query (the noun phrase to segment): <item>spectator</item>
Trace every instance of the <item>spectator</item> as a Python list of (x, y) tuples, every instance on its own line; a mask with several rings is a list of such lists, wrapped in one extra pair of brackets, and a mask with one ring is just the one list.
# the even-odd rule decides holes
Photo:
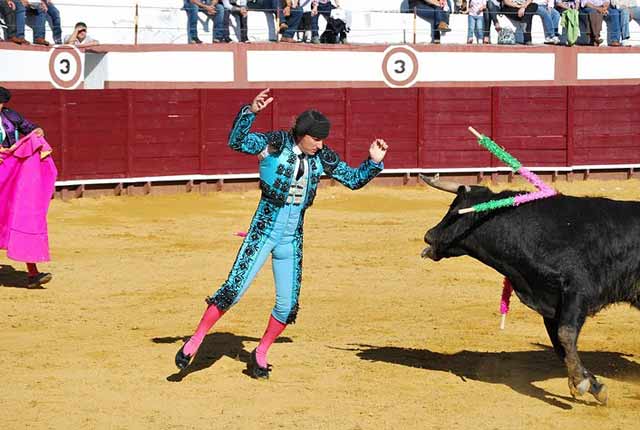
[(47, 19), (47, 15), (51, 20), (51, 27), (53, 35), (54, 44), (62, 44), (62, 34), (60, 14), (58, 9), (51, 0), (41, 0), (39, 8), (44, 12), (42, 14), (38, 15), (42, 21), (42, 23), (36, 25), (36, 32), (37, 30), (36, 38), (45, 38), (45, 23)]
[(27, 11), (31, 14), (35, 14), (35, 24), (33, 34), (33, 43), (38, 45), (49, 46), (49, 44), (44, 37), (45, 33), (45, 24), (46, 14), (41, 8), (41, 1), (17, 0), (12, 0), (15, 5), (16, 17), (16, 34), (19, 39), (24, 39), (25, 34), (26, 18)]
[(538, 7), (538, 5), (531, 0), (503, 0), (501, 11), (509, 20), (513, 22), (516, 27), (516, 39), (519, 44), (532, 45), (531, 26), (532, 28), (532, 19)]
[(603, 18), (607, 22), (608, 32), (609, 46), (621, 46), (620, 39), (621, 39), (620, 26), (620, 12), (611, 6), (610, 2), (606, 0), (581, 0), (580, 19), (582, 22), (581, 28), (587, 28), (591, 39), (591, 44), (597, 46), (603, 42), (600, 36), (601, 30), (601, 23)]
[[(634, 20), (640, 26), (640, 6), (637, 0), (618, 0), (617, 4), (619, 9), (626, 11), (629, 17), (627, 21)], [(627, 28), (628, 30), (628, 25)]]
[(239, 31), (239, 36), (238, 40), (242, 42), (248, 42), (248, 10), (246, 0), (222, 0), (224, 7), (224, 19), (223, 21), (224, 41), (231, 41), (229, 34), (229, 25), (230, 15), (234, 16), (238, 25)]
[(501, 32), (501, 27), (497, 18), (497, 17), (500, 12), (500, 0), (487, 0), (486, 8), (483, 13), (483, 44), (490, 44), (491, 42), (490, 36), (491, 26), (491, 22), (493, 22), (496, 32)]
[(409, 0), (408, 3), (410, 11), (414, 12), (422, 19), (431, 23), (431, 31), (432, 43), (440, 44), (440, 34), (451, 30), (448, 25), (449, 17), (449, 12), (445, 10), (445, 0)]
[(65, 37), (64, 42), (65, 44), (69, 44), (85, 48), (88, 47), (94, 46), (99, 44), (99, 41), (92, 38), (87, 34), (87, 25), (83, 22), (78, 22), (75, 26), (72, 34)]
[(303, 14), (303, 10), (300, 6), (298, 0), (283, 0), (281, 13), (280, 16), (280, 31), (283, 35), (279, 41), (289, 43), (295, 42), (293, 38), (301, 21)]
[(264, 12), (267, 22), (268, 36), (270, 41), (277, 41), (278, 37), (276, 27), (276, 23), (278, 15), (280, 0), (249, 0), (248, 5), (249, 10)]
[[(620, 13), (621, 35), (622, 41), (630, 39), (630, 32), (629, 23), (633, 18), (640, 25), (640, 8), (637, 3), (637, 0), (612, 0), (612, 3)], [(608, 32), (609, 40), (611, 40), (611, 32)]]
[[(578, 24), (579, 19), (578, 18), (576, 1), (572, 0), (556, 0), (554, 6), (560, 15), (561, 16), (562, 32), (560, 39), (560, 44), (571, 46), (576, 43), (576, 41), (579, 35)], [(571, 13), (568, 11), (576, 11)], [(568, 30), (571, 28), (571, 32)]]
[(311, 23), (312, 29), (312, 37), (311, 41), (315, 44), (320, 42), (319, 31), (319, 17), (323, 16), (328, 23), (331, 16), (331, 11), (335, 8), (340, 8), (340, 0), (315, 0), (315, 14), (312, 10), (312, 19)]
[(215, 6), (218, 2), (218, 0), (212, 0), (212, 4), (208, 4), (203, 1), (197, 0), (183, 0), (183, 9), (186, 11), (188, 20), (187, 31), (189, 44), (199, 44), (203, 42), (198, 37), (197, 27), (198, 21), (198, 14), (199, 10), (202, 10), (210, 16), (214, 16), (216, 14), (216, 10)]
[(543, 25), (544, 35), (545, 36), (544, 43), (547, 44), (558, 44), (560, 40), (557, 34), (560, 18), (560, 14), (554, 7), (555, 0), (533, 0), (538, 6), (535, 14), (540, 17)]
[(486, 8), (487, 0), (469, 0), (468, 7), (468, 22), (467, 43), (472, 45), (474, 33), (476, 38), (476, 41), (479, 45), (483, 40), (483, 12)]
[(6, 31), (6, 41), (15, 43), (19, 45), (26, 44), (30, 43), (23, 38), (25, 37), (19, 38), (17, 37), (16, 26), (16, 6), (14, 0), (0, 0), (0, 14), (3, 18), (7, 28)]
[(312, 25), (313, 17), (317, 16), (318, 13), (317, 8), (317, 0), (299, 0), (299, 4), (303, 11), (303, 15), (301, 19), (300, 23), (297, 29), (298, 37), (302, 32), (302, 42), (306, 42), (319, 43), (319, 36), (316, 42), (313, 42), (312, 33)]

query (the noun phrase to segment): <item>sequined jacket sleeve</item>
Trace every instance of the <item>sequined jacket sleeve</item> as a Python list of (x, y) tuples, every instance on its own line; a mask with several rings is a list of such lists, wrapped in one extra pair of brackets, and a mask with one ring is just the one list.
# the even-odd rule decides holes
[(369, 182), (383, 170), (384, 166), (382, 162), (378, 163), (368, 159), (361, 163), (359, 167), (355, 168), (349, 166), (346, 162), (342, 161), (337, 153), (326, 146), (318, 153), (325, 173), (347, 187), (353, 190), (361, 188)]
[(249, 154), (258, 154), (264, 150), (269, 142), (270, 134), (250, 132), (250, 129), (256, 117), (255, 113), (251, 112), (249, 105), (245, 105), (241, 109), (234, 121), (232, 129), (230, 133), (228, 145), (233, 150)]
[[(37, 125), (24, 118), (21, 114), (8, 108), (3, 108), (1, 113), (22, 135), (26, 135), (30, 133), (38, 127)], [(16, 143), (16, 139), (14, 133), (10, 133), (11, 130), (4, 129), (7, 135), (3, 146), (9, 147)]]

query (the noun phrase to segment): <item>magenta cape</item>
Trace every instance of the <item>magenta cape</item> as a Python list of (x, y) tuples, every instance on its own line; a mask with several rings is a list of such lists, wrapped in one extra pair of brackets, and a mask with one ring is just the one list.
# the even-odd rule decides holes
[(57, 171), (51, 156), (40, 158), (52, 150), (44, 138), (36, 136), (32, 133), (23, 138), (14, 145), (16, 149), (11, 153), (0, 153), (0, 231), (0, 249), (6, 249), (8, 258), (16, 261), (37, 263), (50, 260), (47, 223), (46, 219), (49, 205), (54, 192)]

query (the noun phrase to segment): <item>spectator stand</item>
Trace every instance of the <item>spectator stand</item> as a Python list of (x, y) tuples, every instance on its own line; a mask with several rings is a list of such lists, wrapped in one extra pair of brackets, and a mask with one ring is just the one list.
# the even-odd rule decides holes
[[(186, 17), (179, 0), (111, 0), (107, 2), (100, 0), (89, 0), (85, 3), (72, 0), (62, 0), (56, 3), (61, 12), (64, 34), (69, 34), (77, 21), (87, 22), (93, 37), (105, 44), (182, 44), (187, 42), (186, 31)], [(350, 29), (348, 43), (368, 44), (430, 43), (430, 24), (403, 11), (407, 9), (406, 0), (343, 0), (341, 4), (347, 12)], [(253, 42), (264, 42), (276, 40), (273, 14), (251, 10), (249, 14), (249, 40)], [(450, 19), (451, 32), (442, 37), (441, 44), (462, 44), (466, 43), (467, 18), (466, 14), (451, 14)], [(212, 38), (213, 21), (202, 12), (199, 18), (199, 31), (204, 42), (210, 43)], [(533, 44), (543, 44), (544, 37), (541, 20), (536, 17), (533, 21)], [(640, 45), (640, 26), (634, 20), (630, 24), (631, 39), (627, 42), (631, 45)], [(500, 15), (499, 20), (503, 27), (514, 27), (509, 20)], [(236, 40), (235, 21), (231, 20), (231, 37)], [(28, 20), (26, 38), (30, 41), (32, 30)], [(320, 18), (320, 31), (324, 31), (325, 21)], [(49, 24), (47, 25), (47, 39), (52, 40)], [(496, 41), (497, 35), (492, 27), (492, 42)], [(603, 24), (603, 35), (606, 31), (606, 24)]]

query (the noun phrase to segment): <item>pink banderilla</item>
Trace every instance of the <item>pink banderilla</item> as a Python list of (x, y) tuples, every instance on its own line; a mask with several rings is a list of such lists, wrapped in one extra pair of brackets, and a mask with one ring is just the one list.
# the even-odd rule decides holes
[(505, 326), (506, 314), (509, 312), (510, 300), (513, 289), (509, 279), (505, 276), (503, 283), (503, 287), (500, 305), (500, 312), (502, 316), (501, 318), (500, 329), (503, 330)]
[(552, 196), (557, 194), (556, 190), (550, 187), (535, 174), (524, 167), (519, 168), (518, 173), (537, 188), (538, 191), (515, 196), (514, 201), (514, 206), (515, 206), (532, 201)]
[(233, 234), (237, 235), (235, 236), (243, 237), (243, 238), (247, 236), (247, 233), (242, 231), (239, 231)]

